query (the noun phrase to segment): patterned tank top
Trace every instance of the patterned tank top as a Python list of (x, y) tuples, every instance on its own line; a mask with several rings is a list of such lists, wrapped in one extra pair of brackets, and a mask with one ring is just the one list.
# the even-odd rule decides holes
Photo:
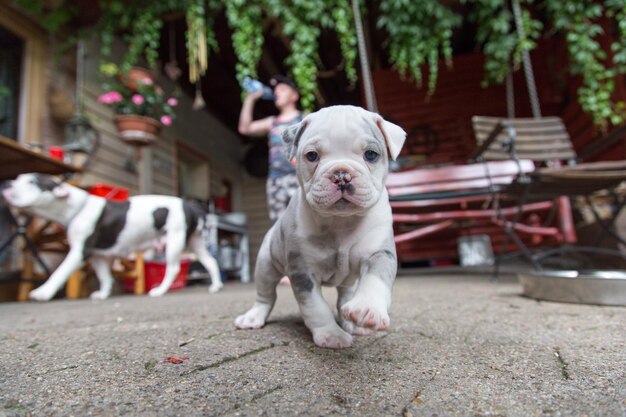
[(283, 131), (288, 127), (299, 122), (303, 119), (302, 114), (299, 115), (290, 120), (282, 122), (275, 118), (272, 123), (272, 127), (269, 132), (268, 136), (269, 156), (269, 170), (268, 177), (272, 179), (295, 173), (295, 164), (289, 161), (284, 149), (281, 137)]

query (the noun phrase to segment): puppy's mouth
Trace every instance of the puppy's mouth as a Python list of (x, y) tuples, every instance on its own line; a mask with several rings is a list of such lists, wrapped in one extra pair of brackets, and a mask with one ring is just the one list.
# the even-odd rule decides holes
[(340, 211), (342, 211), (353, 208), (357, 208), (357, 206), (352, 202), (343, 197), (339, 199), (332, 205), (333, 210), (334, 209)]

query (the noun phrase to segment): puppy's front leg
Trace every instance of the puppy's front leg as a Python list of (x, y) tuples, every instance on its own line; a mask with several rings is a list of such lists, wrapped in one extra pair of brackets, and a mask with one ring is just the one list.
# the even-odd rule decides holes
[(290, 276), (292, 288), (299, 305), (305, 324), (312, 333), (314, 342), (318, 347), (338, 349), (352, 346), (352, 336), (346, 332), (336, 323), (334, 315), (330, 307), (323, 297), (321, 291), (321, 286), (307, 273), (295, 273)]
[(29, 293), (29, 298), (38, 301), (47, 301), (51, 299), (66, 282), (72, 273), (76, 271), (83, 263), (83, 247), (72, 247), (60, 265), (52, 274), (48, 280), (42, 285)]
[(395, 251), (387, 249), (382, 249), (363, 261), (359, 283), (353, 298), (342, 306), (340, 313), (343, 318), (350, 321), (359, 327), (370, 328), (376, 330), (383, 330), (387, 328), (390, 322), (388, 312), (391, 301), (391, 290), (397, 271), (397, 264)]
[(339, 323), (342, 328), (347, 332), (351, 334), (362, 335), (368, 335), (374, 333), (375, 330), (369, 328), (357, 326), (350, 320), (345, 319), (342, 315), (341, 312), (342, 307), (353, 298), (355, 292), (357, 287), (357, 282), (350, 287), (337, 287), (338, 294), (337, 303), (337, 310), (339, 313)]
[(277, 295), (276, 288), (280, 280), (284, 275), (282, 272), (277, 270), (274, 266), (269, 255), (268, 245), (262, 245), (257, 260), (254, 279), (257, 293), (256, 301), (252, 307), (245, 313), (237, 317), (235, 321), (236, 327), (240, 329), (253, 329), (263, 327), (275, 303)]

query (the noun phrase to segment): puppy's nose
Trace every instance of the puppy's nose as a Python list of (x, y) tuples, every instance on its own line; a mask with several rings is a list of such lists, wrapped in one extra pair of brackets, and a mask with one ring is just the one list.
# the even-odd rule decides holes
[(350, 183), (352, 178), (350, 174), (346, 171), (336, 171), (333, 175), (331, 179), (333, 183), (340, 185), (342, 185)]

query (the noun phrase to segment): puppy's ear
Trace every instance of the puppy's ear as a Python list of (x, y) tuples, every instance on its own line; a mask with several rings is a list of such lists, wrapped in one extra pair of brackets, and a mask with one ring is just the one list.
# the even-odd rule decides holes
[(389, 154), (392, 160), (396, 160), (405, 141), (406, 137), (406, 132), (399, 126), (393, 123), (386, 121), (380, 116), (376, 114), (374, 121), (382, 133), (389, 151)]
[(69, 195), (69, 191), (68, 187), (66, 187), (64, 183), (61, 183), (52, 190), (53, 195), (57, 198), (63, 199), (68, 197)]
[(297, 149), (300, 139), (306, 128), (309, 122), (306, 118), (299, 123), (288, 127), (282, 133), (282, 139), (287, 157), (291, 161), (296, 155)]

